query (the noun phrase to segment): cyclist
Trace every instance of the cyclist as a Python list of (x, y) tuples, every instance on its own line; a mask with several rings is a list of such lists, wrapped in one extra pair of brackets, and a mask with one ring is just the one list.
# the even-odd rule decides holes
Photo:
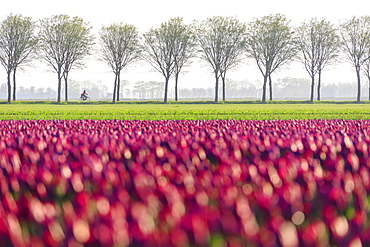
[(88, 94), (85, 89), (81, 95), (81, 97), (84, 101), (85, 100), (89, 97), (87, 96)]

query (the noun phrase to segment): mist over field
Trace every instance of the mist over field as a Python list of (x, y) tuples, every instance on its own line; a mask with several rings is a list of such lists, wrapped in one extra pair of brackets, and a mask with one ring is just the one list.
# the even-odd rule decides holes
[[(120, 93), (122, 100), (163, 100), (163, 81), (132, 81), (122, 80), (122, 89)], [(308, 100), (310, 96), (310, 81), (306, 78), (291, 78), (288, 77), (277, 80), (273, 89), (274, 100)], [(260, 100), (262, 90), (261, 87), (262, 83), (258, 80), (252, 82), (248, 80), (236, 81), (229, 79), (226, 85), (226, 100)], [(103, 81), (81, 81), (71, 80), (69, 88), (69, 98), (72, 100), (78, 100), (82, 91), (86, 89), (90, 96), (92, 101), (103, 100), (109, 100), (113, 97), (110, 89)], [(356, 87), (355, 83), (338, 83), (336, 84), (324, 84), (322, 88), (322, 100), (354, 100), (356, 96)], [(56, 91), (51, 87), (26, 87), (20, 86), (17, 91), (19, 100), (55, 100), (56, 96)], [(179, 100), (212, 100), (214, 96), (214, 87), (185, 87), (181, 86), (179, 90)], [(6, 100), (7, 94), (5, 83), (0, 84), (0, 100)], [(362, 87), (362, 97), (364, 100), (368, 99), (368, 85), (364, 84)], [(174, 90), (170, 87), (169, 94), (169, 99), (174, 100)], [(220, 89), (219, 94), (222, 94)]]

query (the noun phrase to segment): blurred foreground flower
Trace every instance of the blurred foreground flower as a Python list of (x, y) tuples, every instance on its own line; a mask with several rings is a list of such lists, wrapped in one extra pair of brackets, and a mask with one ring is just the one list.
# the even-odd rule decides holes
[(369, 168), (370, 164), (370, 121), (329, 120), (247, 121), (223, 120), (215, 121), (135, 121), (61, 120), (17, 121), (0, 121), (0, 246), (273, 246), (370, 246), (369, 194), (370, 186)]

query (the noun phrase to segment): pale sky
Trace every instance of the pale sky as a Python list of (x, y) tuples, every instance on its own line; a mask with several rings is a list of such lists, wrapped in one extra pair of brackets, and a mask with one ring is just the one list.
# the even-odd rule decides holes
[[(166, 0), (107, 0), (103, 1), (85, 0), (64, 0), (60, 1), (40, 0), (15, 0), (3, 2), (0, 7), (0, 21), (4, 20), (10, 13), (29, 16), (36, 20), (58, 14), (66, 14), (72, 16), (78, 16), (82, 18), (93, 26), (95, 35), (103, 25), (107, 26), (112, 23), (121, 22), (137, 26), (142, 33), (153, 27), (157, 27), (162, 23), (174, 17), (183, 17), (185, 22), (189, 23), (195, 19), (203, 19), (217, 15), (237, 17), (240, 21), (248, 22), (266, 15), (280, 13), (285, 14), (287, 18), (291, 20), (292, 25), (297, 25), (304, 20), (308, 20), (312, 17), (326, 18), (336, 24), (341, 20), (354, 16), (359, 16), (369, 14), (370, 2), (365, 0), (340, 1), (336, 0), (310, 0), (306, 1), (290, 0), (257, 0), (253, 1), (231, 0), (190, 0), (186, 1)], [(26, 67), (24, 71), (18, 71), (18, 85), (28, 87), (30, 83), (37, 88), (49, 86), (56, 89), (57, 83), (55, 73), (47, 70), (50, 68), (41, 63), (33, 62), (34, 67)], [(113, 87), (114, 76), (106, 65), (92, 57), (86, 63), (87, 68), (82, 70), (75, 70), (70, 72), (70, 79), (81, 80), (102, 80), (109, 88)], [(179, 87), (214, 87), (213, 75), (205, 62), (194, 61), (194, 66), (187, 68), (188, 73), (181, 76)], [(121, 79), (128, 79), (133, 85), (136, 81), (147, 80), (163, 81), (163, 76), (157, 72), (150, 72), (151, 68), (143, 62), (135, 66), (129, 68), (122, 74)], [(323, 74), (324, 83), (355, 81), (355, 75), (351, 67), (346, 61), (343, 64), (328, 68)], [(253, 81), (262, 79), (253, 60), (248, 60), (234, 71), (229, 73), (227, 77), (233, 80), (246, 80)], [(283, 69), (274, 75), (275, 79), (287, 77), (310, 78), (300, 62), (294, 62), (289, 65), (289, 69)], [(5, 71), (1, 66), (0, 71), (0, 83), (6, 83)]]

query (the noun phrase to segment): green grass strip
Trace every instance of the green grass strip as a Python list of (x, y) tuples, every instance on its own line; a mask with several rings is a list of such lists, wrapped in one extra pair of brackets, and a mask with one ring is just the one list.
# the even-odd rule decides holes
[(106, 120), (110, 119), (131, 120), (204, 120), (227, 119), (247, 120), (294, 119), (370, 119), (370, 104), (366, 103), (359, 103), (344, 102), (337, 103), (327, 102), (310, 104), (295, 102), (261, 104), (257, 102), (247, 103), (242, 103), (238, 102), (230, 103), (229, 102), (217, 104), (205, 102), (193, 103), (176, 103), (162, 104), (158, 102), (127, 102), (115, 104), (104, 102), (83, 103), (75, 102), (56, 104), (52, 102), (18, 102), (11, 104), (0, 104), (0, 120), (22, 120), (27, 119), (31, 120), (44, 119), (99, 119)]

